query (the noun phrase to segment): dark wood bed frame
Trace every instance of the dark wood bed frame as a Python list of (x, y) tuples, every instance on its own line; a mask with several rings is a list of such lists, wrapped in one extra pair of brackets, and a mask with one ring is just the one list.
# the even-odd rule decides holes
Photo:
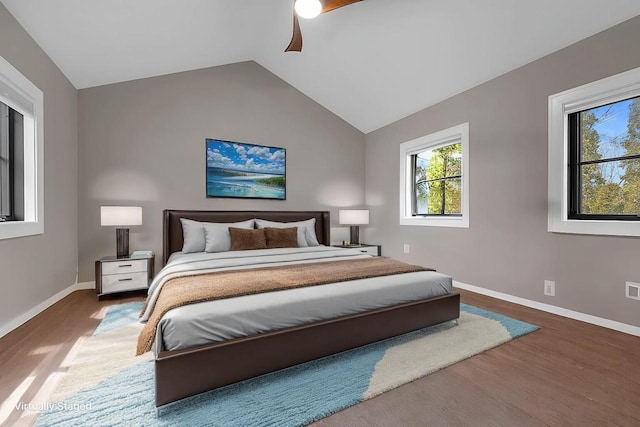
[[(156, 407), (240, 381), (344, 351), (436, 324), (457, 319), (459, 315), (460, 294), (454, 293), (449, 295), (416, 301), (279, 330), (183, 350), (159, 352), (155, 362), (156, 388)], [(255, 218), (282, 222), (297, 221), (316, 217), (316, 233), (321, 244), (330, 245), (330, 222), (329, 211), (298, 211), (294, 212), (274, 211), (195, 211), (165, 210), (163, 228), (163, 266), (171, 253), (182, 250), (183, 238), (180, 218), (209, 222), (235, 222)]]

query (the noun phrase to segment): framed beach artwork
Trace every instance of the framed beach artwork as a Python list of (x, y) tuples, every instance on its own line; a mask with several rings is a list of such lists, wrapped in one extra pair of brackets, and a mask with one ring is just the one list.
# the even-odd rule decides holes
[(213, 139), (206, 139), (206, 197), (267, 199), (286, 200), (286, 149), (273, 147)]

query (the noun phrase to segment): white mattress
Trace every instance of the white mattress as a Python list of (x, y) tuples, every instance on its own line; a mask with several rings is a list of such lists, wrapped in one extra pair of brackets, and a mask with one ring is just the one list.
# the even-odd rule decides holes
[[(174, 309), (165, 314), (158, 326), (154, 351), (175, 350), (252, 335), (265, 332), (426, 298), (449, 294), (452, 290), (452, 278), (436, 272), (417, 272), (391, 276), (372, 278), (243, 296), (194, 304)], [(195, 270), (200, 272), (317, 262), (370, 257), (356, 250), (321, 246), (305, 248), (263, 250), (219, 253), (173, 254), (167, 265), (156, 277), (150, 288), (151, 302), (155, 301), (163, 282), (181, 272)], [(151, 306), (141, 319), (146, 322), (151, 310)]]

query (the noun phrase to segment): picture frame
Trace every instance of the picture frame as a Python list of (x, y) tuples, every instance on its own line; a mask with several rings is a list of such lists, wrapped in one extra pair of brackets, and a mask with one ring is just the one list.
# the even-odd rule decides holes
[(208, 138), (205, 140), (206, 160), (206, 198), (274, 199), (279, 200), (286, 200), (286, 149), (278, 147)]

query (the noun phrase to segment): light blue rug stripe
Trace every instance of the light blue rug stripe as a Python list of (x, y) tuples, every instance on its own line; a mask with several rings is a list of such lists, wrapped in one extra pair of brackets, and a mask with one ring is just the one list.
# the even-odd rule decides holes
[(107, 332), (115, 330), (126, 325), (137, 321), (140, 313), (144, 304), (143, 302), (133, 302), (129, 303), (111, 306), (104, 318), (94, 332), (94, 336)]
[(539, 327), (493, 312), (469, 305), (461, 303), (460, 307), (462, 311), (468, 312), (468, 313), (482, 316), (500, 322), (503, 327), (508, 331), (512, 338), (516, 338), (532, 332), (538, 330)]
[(179, 426), (218, 426), (222, 427), (267, 426), (302, 426), (360, 402), (367, 388), (376, 363), (380, 360), (389, 344), (378, 343), (374, 346), (370, 346), (287, 369), (199, 395), (162, 408), (157, 419), (154, 400), (153, 362), (141, 363), (124, 370), (94, 387), (82, 391), (66, 401), (67, 408), (91, 402), (91, 412), (72, 411), (62, 408), (56, 408), (43, 414), (36, 425), (41, 426), (68, 425)]
[[(56, 407), (43, 413), (37, 421), (37, 426), (83, 426), (87, 425), (116, 426), (220, 426), (228, 427), (261, 426), (303, 426), (361, 402), (377, 364), (389, 348), (454, 327), (451, 321), (443, 324), (410, 333), (249, 380), (196, 396), (162, 408), (157, 413), (154, 404), (154, 385), (153, 362), (142, 362), (119, 372), (96, 386), (83, 390), (64, 402), (67, 406)], [(94, 335), (117, 329), (137, 320), (142, 304), (138, 302), (112, 306)], [(498, 321), (514, 337), (535, 331), (538, 327), (462, 303), (461, 310)], [(91, 411), (75, 411), (68, 408), (91, 403)]]

